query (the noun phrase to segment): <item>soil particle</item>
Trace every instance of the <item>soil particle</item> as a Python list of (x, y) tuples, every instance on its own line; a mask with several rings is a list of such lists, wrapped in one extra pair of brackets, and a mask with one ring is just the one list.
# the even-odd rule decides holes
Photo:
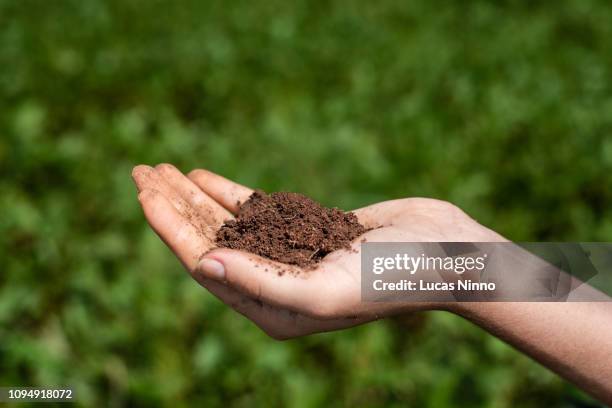
[(227, 221), (219, 230), (216, 237), (217, 246), (247, 251), (280, 262), (301, 267), (310, 267), (318, 262), (331, 252), (340, 249), (349, 249), (352, 241), (367, 231), (358, 221), (354, 214), (344, 212), (336, 208), (326, 208), (309, 198), (297, 193), (285, 192), (277, 192), (269, 195), (258, 189), (241, 206), (235, 219)]

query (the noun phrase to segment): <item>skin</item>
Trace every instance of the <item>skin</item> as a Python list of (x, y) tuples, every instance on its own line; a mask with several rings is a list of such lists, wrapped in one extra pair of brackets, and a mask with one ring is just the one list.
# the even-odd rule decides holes
[(186, 176), (172, 165), (161, 164), (153, 168), (143, 165), (135, 167), (132, 174), (139, 193), (138, 197), (149, 224), (189, 271), (193, 278), (222, 301), (252, 321), (270, 336), (280, 340), (346, 328), (393, 315), (428, 310), (444, 310), (461, 315), (524, 352), (602, 401), (612, 405), (612, 302), (550, 303), (435, 303), (397, 302), (383, 303), (361, 302), (360, 271), (360, 239), (365, 238), (370, 242), (494, 242), (507, 240), (495, 232), (479, 224), (457, 207), (445, 201), (422, 198), (410, 198), (383, 202), (353, 211), (365, 227), (375, 228), (353, 242), (352, 251), (342, 250), (329, 254), (312, 270), (301, 273), (297, 267), (290, 267), (241, 251), (214, 248), (215, 233), (225, 220), (233, 219), (239, 204), (249, 197), (253, 190), (206, 170), (194, 170)]

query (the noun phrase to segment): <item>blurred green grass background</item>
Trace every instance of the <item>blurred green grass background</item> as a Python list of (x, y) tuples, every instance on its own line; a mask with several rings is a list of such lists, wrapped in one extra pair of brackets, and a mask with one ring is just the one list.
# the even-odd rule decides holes
[(304, 192), (326, 204), (348, 209), (399, 196), (430, 196), (452, 201), (484, 224), (515, 240), (612, 240), (612, 86), (612, 8), (607, 1), (395, 1), (269, 2), (69, 0), (55, 2), (0, 0), (0, 385), (74, 385), (82, 406), (417, 406), (421, 407), (472, 406), (506, 407), (581, 406), (594, 402), (555, 375), (460, 318), (438, 312), (280, 343), (272, 340), (199, 287), (144, 223), (130, 178), (132, 165), (170, 162), (185, 170), (202, 166), (256, 188)]

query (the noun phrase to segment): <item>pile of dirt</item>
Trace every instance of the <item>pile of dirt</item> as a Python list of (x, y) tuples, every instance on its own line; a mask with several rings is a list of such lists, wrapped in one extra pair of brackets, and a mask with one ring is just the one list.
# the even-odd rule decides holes
[(217, 233), (216, 242), (217, 246), (247, 251), (282, 263), (304, 267), (312, 266), (332, 251), (349, 248), (351, 241), (366, 232), (366, 228), (359, 223), (357, 217), (351, 213), (346, 213), (336, 208), (326, 208), (304, 195), (288, 192), (276, 192), (269, 195), (262, 191), (256, 191), (241, 206), (236, 218), (225, 223)]

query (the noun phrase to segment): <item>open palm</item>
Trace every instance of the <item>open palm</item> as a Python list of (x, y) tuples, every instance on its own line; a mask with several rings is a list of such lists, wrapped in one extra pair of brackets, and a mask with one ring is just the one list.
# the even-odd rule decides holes
[(206, 170), (194, 170), (186, 176), (172, 165), (162, 164), (154, 167), (140, 165), (134, 168), (133, 177), (139, 192), (138, 197), (150, 225), (174, 253), (197, 281), (225, 303), (251, 320), (272, 337), (282, 339), (349, 327), (402, 311), (430, 309), (441, 306), (429, 303), (414, 303), (410, 304), (362, 302), (360, 291), (360, 241), (364, 238), (369, 242), (486, 241), (502, 240), (501, 236), (477, 223), (454, 205), (434, 199), (412, 198), (387, 201), (353, 211), (363, 225), (373, 229), (353, 241), (351, 250), (339, 250), (327, 255), (313, 270), (305, 271), (240, 251), (216, 248), (214, 242), (216, 232), (225, 220), (233, 218), (239, 207), (254, 191), (249, 188), (238, 184)]

